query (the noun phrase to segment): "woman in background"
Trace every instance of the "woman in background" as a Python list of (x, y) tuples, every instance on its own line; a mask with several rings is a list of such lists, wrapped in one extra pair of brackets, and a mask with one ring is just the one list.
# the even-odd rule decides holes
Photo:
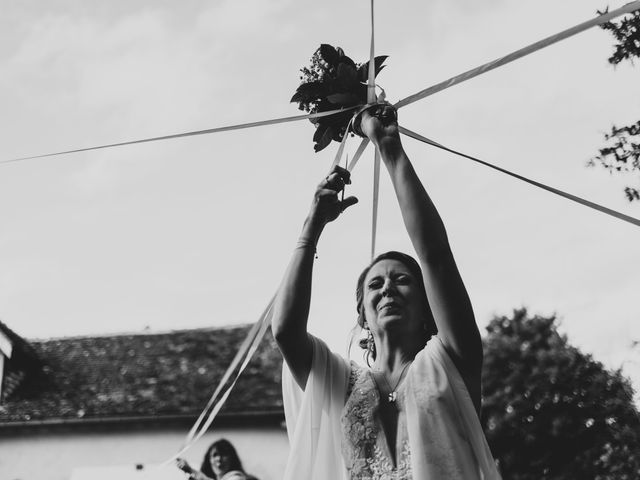
[(205, 454), (199, 471), (194, 469), (181, 457), (176, 460), (177, 466), (187, 474), (190, 480), (257, 480), (255, 476), (249, 475), (245, 472), (240, 459), (233, 445), (227, 439), (219, 439), (210, 445)]

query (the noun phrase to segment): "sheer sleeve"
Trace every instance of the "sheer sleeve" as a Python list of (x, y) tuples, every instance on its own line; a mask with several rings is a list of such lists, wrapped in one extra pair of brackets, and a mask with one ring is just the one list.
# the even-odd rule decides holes
[(311, 480), (346, 479), (346, 471), (341, 454), (341, 440), (340, 417), (344, 404), (351, 365), (343, 358), (331, 352), (323, 341), (311, 335), (313, 350), (312, 365), (304, 392), (299, 388), (287, 366), (283, 365), (282, 385), (285, 416), (290, 447), (289, 457), (283, 480), (294, 480), (307, 479)]
[(417, 356), (407, 375), (407, 420), (413, 476), (417, 479), (482, 480), (501, 480), (472, 401), (462, 378), (439, 338), (435, 335)]

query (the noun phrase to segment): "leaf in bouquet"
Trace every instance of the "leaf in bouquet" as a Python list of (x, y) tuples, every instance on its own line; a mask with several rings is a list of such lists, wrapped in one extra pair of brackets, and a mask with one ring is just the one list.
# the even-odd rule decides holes
[(351, 65), (345, 63), (341, 63), (338, 67), (337, 72), (337, 80), (340, 85), (346, 89), (350, 89), (357, 85), (358, 81), (358, 73), (355, 67)]
[[(316, 105), (318, 113), (319, 112), (325, 112), (329, 111), (334, 110), (336, 109), (336, 105), (329, 102), (326, 97), (324, 97), (318, 101)], [(322, 117), (325, 118), (330, 118), (334, 116), (332, 115), (329, 117)]]
[(330, 126), (324, 122), (320, 122), (317, 127), (313, 137), (313, 141), (315, 142), (319, 142), (322, 137)]
[(330, 103), (342, 106), (350, 106), (357, 105), (361, 102), (361, 98), (357, 95), (353, 93), (337, 93), (326, 96), (326, 98)]
[(359, 104), (363, 104), (363, 105), (367, 103), (367, 92), (368, 88), (366, 83), (359, 83), (356, 88), (353, 89), (353, 93), (358, 96), (359, 100)]
[[(355, 68), (357, 68), (357, 66), (355, 62), (348, 56), (343, 53), (345, 52), (342, 52), (339, 62), (342, 63), (352, 66)], [(339, 49), (339, 52), (343, 50), (341, 49)]]
[[(363, 82), (367, 82), (368, 78), (369, 61), (368, 61), (359, 66), (358, 70), (359, 80)], [(374, 60), (375, 76), (377, 76), (384, 67), (383, 64), (388, 57), (386, 54), (381, 56), (377, 56)]]
[[(331, 143), (334, 133), (334, 129), (330, 126), (326, 126), (321, 137), (316, 141), (316, 135), (314, 135), (314, 140), (317, 143), (313, 146), (316, 153), (327, 147)], [(316, 134), (318, 133), (316, 130)]]
[(320, 53), (323, 59), (330, 65), (335, 65), (340, 61), (340, 56), (338, 52), (332, 45), (326, 44), (321, 44), (319, 48)]
[(332, 138), (339, 143), (342, 139), (344, 133), (347, 129), (353, 112), (349, 111), (333, 115), (323, 118), (323, 123), (334, 132)]
[(291, 102), (305, 103), (314, 100), (316, 100), (326, 95), (325, 87), (322, 82), (315, 81), (317, 82), (302, 83), (297, 89), (295, 93), (292, 97), (290, 101)]
[(341, 128), (336, 130), (335, 131), (332, 140), (337, 142), (341, 142), (343, 138), (346, 133), (346, 125)]

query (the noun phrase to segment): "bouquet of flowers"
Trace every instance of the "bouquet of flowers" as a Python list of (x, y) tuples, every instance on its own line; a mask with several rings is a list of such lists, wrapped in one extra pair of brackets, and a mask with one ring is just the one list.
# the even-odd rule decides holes
[[(292, 103), (298, 103), (299, 109), (311, 113), (316, 113), (361, 105), (365, 105), (367, 101), (367, 86), (369, 62), (357, 64), (339, 48), (323, 43), (312, 56), (310, 66), (302, 68), (300, 78), (302, 82), (291, 99)], [(353, 109), (342, 113), (311, 119), (316, 128), (313, 138), (315, 151), (318, 152), (328, 146), (332, 140), (340, 142), (346, 134), (351, 118), (354, 114)], [(374, 63), (376, 76), (384, 68), (383, 64), (388, 56), (376, 56)]]

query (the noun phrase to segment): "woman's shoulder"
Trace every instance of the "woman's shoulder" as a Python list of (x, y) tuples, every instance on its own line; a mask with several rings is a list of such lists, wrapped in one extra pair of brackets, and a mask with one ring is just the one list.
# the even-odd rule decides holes
[(351, 367), (349, 360), (331, 350), (323, 340), (310, 334), (309, 336), (312, 343), (313, 354), (312, 361), (312, 369), (314, 369), (322, 371), (329, 370), (333, 373), (341, 372), (345, 373), (349, 371)]
[(436, 334), (429, 339), (424, 347), (415, 356), (411, 370), (424, 373), (424, 369), (430, 370), (437, 365), (448, 369), (451, 359), (441, 339)]

